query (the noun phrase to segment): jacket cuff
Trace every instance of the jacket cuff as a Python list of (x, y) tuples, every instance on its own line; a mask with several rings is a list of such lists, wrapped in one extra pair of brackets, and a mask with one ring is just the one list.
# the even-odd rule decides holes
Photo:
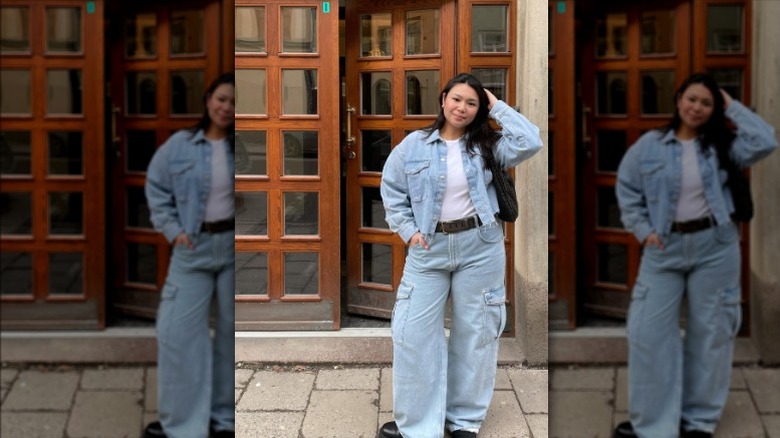
[(638, 225), (634, 231), (634, 234), (638, 240), (641, 245), (650, 234), (655, 231), (647, 224)]
[(176, 223), (169, 223), (163, 228), (162, 233), (166, 239), (169, 243), (173, 243), (174, 239), (185, 230), (178, 224)]
[(413, 227), (405, 227), (404, 229), (399, 231), (398, 234), (402, 239), (405, 243), (408, 243), (413, 236), (419, 231), (417, 228)]

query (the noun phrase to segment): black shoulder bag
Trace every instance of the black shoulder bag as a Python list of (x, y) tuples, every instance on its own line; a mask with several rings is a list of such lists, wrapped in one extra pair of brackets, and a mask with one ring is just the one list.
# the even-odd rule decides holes
[(497, 198), (499, 206), (499, 211), (496, 215), (497, 218), (505, 222), (515, 222), (519, 213), (517, 197), (513, 180), (507, 170), (502, 168), (495, 157), (491, 148), (488, 154), (485, 158), (493, 176), (492, 182), (496, 190)]
[(744, 174), (731, 159), (727, 151), (722, 148), (717, 148), (718, 158), (720, 167), (727, 172), (727, 184), (730, 189), (735, 210), (731, 217), (734, 221), (747, 223), (752, 219), (754, 211), (752, 196), (749, 181)]

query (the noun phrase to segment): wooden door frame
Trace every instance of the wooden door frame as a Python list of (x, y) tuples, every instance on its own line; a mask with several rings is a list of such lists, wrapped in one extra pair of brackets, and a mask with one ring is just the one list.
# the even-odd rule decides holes
[[(2, 325), (2, 329), (101, 329), (105, 327), (105, 188), (105, 165), (103, 152), (104, 136), (104, 107), (103, 0), (94, 2), (94, 10), (88, 11), (83, 1), (72, 0), (38, 1), (7, 0), (2, 3), (4, 7), (22, 6), (30, 8), (30, 52), (23, 54), (2, 54), (3, 68), (23, 68), (31, 70), (31, 114), (20, 116), (2, 116), (3, 130), (29, 130), (31, 134), (31, 176), (2, 176), (3, 191), (26, 191), (32, 195), (32, 236), (2, 236), (3, 251), (32, 253), (33, 295), (2, 295)], [(83, 96), (83, 115), (46, 115), (46, 69), (51, 68), (81, 68)], [(78, 7), (81, 11), (81, 53), (45, 54), (45, 10), (47, 6), (64, 7)], [(82, 176), (46, 176), (46, 132), (50, 130), (78, 130), (82, 132)], [(59, 190), (82, 192), (82, 235), (52, 237), (48, 236), (48, 209), (47, 194)], [(77, 251), (83, 253), (82, 278), (83, 294), (57, 296), (48, 294), (48, 254), (60, 252)]]

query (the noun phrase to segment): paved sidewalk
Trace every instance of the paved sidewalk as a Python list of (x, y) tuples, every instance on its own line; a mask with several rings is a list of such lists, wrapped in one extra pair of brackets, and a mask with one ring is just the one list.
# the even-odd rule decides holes
[[(236, 372), (237, 437), (300, 438), (336, 437), (341, 438), (374, 438), (381, 424), (392, 420), (392, 369), (388, 367), (332, 366), (273, 366), (248, 363), (238, 365)], [(485, 422), (479, 434), (480, 438), (504, 438), (547, 437), (548, 375), (547, 370), (538, 370), (502, 367), (498, 373), (495, 393)]]
[[(550, 403), (551, 419), (549, 427), (551, 437), (563, 438), (568, 437), (575, 438), (594, 437), (609, 438), (615, 425), (628, 419), (627, 408), (627, 368), (606, 366), (602, 367), (552, 367), (551, 372)], [(733, 368), (731, 388), (723, 416), (715, 434), (715, 438), (780, 438), (780, 368), (761, 368), (748, 366)]]

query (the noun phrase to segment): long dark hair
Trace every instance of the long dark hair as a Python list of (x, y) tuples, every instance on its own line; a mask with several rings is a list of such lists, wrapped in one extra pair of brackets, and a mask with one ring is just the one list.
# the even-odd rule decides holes
[(717, 82), (709, 75), (702, 73), (695, 73), (687, 78), (680, 86), (675, 94), (675, 105), (676, 109), (672, 121), (665, 127), (661, 129), (666, 132), (675, 131), (679, 128), (682, 122), (677, 105), (678, 100), (682, 97), (683, 93), (692, 85), (697, 84), (703, 85), (711, 92), (713, 99), (713, 111), (706, 123), (699, 128), (698, 137), (702, 150), (705, 154), (709, 153), (709, 148), (713, 147), (720, 156), (727, 155), (735, 136), (734, 132), (730, 128), (726, 122), (724, 104), (724, 100)]
[[(466, 145), (466, 149), (471, 155), (478, 148), (483, 157), (492, 157), (492, 149), (500, 137), (500, 134), (494, 131), (488, 122), (488, 111), (489, 100), (482, 84), (475, 76), (465, 73), (460, 73), (451, 79), (445, 86), (440, 95), (440, 99), (445, 95), (449, 93), (454, 86), (460, 84), (466, 84), (475, 90), (478, 96), (479, 102), (479, 107), (476, 115), (474, 119), (466, 128), (465, 133)], [(442, 108), (439, 112), (437, 119), (433, 124), (423, 129), (429, 136), (433, 131), (439, 130), (445, 125), (446, 119)], [(484, 159), (486, 169), (488, 164)]]
[[(218, 77), (210, 84), (203, 97), (204, 107), (203, 114), (197, 123), (187, 129), (194, 134), (201, 130), (206, 131), (209, 127), (212, 121), (211, 120), (208, 111), (207, 103), (211, 96), (218, 87), (223, 84), (229, 84), (235, 87), (235, 76), (233, 72), (228, 72), (222, 74)], [(235, 147), (235, 123), (233, 122), (226, 129), (227, 139), (232, 151)]]

